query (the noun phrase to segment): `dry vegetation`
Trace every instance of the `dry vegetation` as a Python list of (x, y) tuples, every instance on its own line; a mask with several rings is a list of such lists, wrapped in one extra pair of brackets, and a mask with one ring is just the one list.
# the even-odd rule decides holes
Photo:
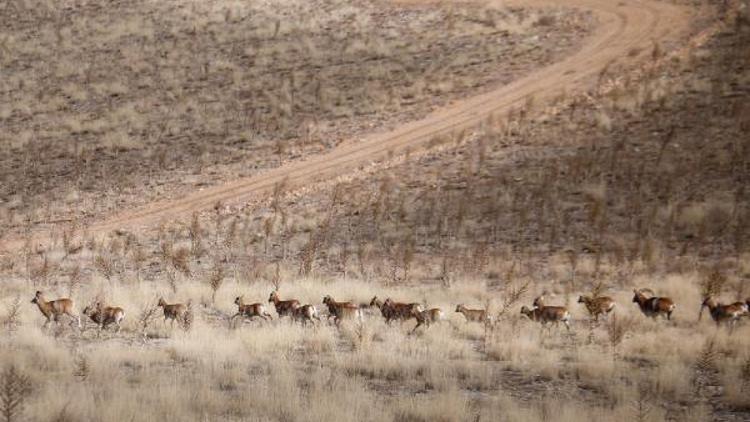
[(101, 2), (87, 1), (11, 0), (0, 5), (0, 65), (3, 71), (0, 87), (0, 227), (5, 231), (41, 224), (100, 217), (122, 208), (248, 175), (330, 148), (345, 139), (419, 117), (439, 105), (515, 79), (519, 75), (564, 55), (590, 28), (589, 15), (563, 9), (540, 13), (518, 8), (489, 8), (458, 4), (452, 7), (402, 6), (371, 0), (345, 1), (334, 0), (263, 2), (150, 0)]
[[(703, 296), (715, 295), (726, 303), (750, 297), (750, 229), (750, 137), (750, 19), (745, 8), (739, 16), (719, 10), (725, 26), (705, 45), (671, 57), (663, 46), (653, 46), (652, 59), (639, 73), (618, 62), (602, 73), (597, 89), (583, 96), (561, 98), (555, 109), (538, 116), (519, 110), (507, 119), (491, 121), (434, 152), (392, 166), (379, 177), (348, 181), (300, 198), (280, 188), (265, 207), (231, 215), (218, 205), (214, 212), (165, 225), (153, 233), (115, 233), (96, 239), (74, 224), (54, 235), (53, 247), (41, 250), (29, 242), (23, 250), (0, 254), (3, 302), (0, 342), (0, 411), (9, 420), (188, 420), (331, 420), (458, 421), (618, 420), (743, 421), (750, 417), (750, 318), (745, 317), (733, 332), (698, 317)], [(307, 327), (285, 320), (232, 322), (235, 298), (264, 303), (276, 287), (283, 297), (320, 306), (324, 295), (365, 304), (374, 296), (442, 308), (449, 319), (412, 332), (415, 321), (386, 325), (377, 309), (369, 309), (363, 323)], [(28, 302), (39, 288), (49, 297), (72, 296), (80, 308), (96, 301), (127, 310), (121, 332), (99, 331), (90, 320), (82, 332), (63, 324), (42, 330), (43, 317)], [(572, 329), (544, 329), (520, 316), (519, 309), (547, 290), (546, 304), (567, 306), (573, 315)], [(646, 319), (632, 301), (633, 289), (647, 287), (678, 304), (672, 321)], [(578, 296), (610, 295), (617, 303), (613, 313), (593, 321)], [(179, 324), (164, 323), (156, 304), (160, 295), (169, 303), (192, 301)], [(468, 323), (455, 310), (458, 303), (489, 310), (493, 323)]]

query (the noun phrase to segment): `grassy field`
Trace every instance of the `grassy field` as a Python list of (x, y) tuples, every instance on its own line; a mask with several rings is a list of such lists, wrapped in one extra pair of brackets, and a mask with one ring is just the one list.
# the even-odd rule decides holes
[[(579, 420), (601, 415), (616, 420), (710, 419), (741, 420), (748, 415), (747, 338), (750, 328), (745, 323), (731, 335), (707, 322), (696, 325), (697, 309), (689, 309), (690, 304), (699, 303), (698, 275), (671, 275), (661, 282), (659, 293), (671, 295), (679, 305), (674, 323), (646, 320), (632, 303), (628, 291), (615, 292), (616, 312), (607, 322), (590, 325), (582, 308), (570, 303), (575, 319), (572, 332), (541, 330), (535, 323), (519, 318), (516, 306), (493, 327), (466, 322), (452, 310), (458, 300), (475, 307), (497, 294), (468, 279), (447, 288), (416, 286), (390, 287), (349, 279), (298, 279), (282, 283), (282, 296), (295, 296), (305, 303), (319, 303), (325, 293), (366, 302), (374, 295), (416, 300), (444, 308), (450, 319), (410, 335), (413, 322), (386, 326), (378, 314), (369, 314), (362, 325), (344, 324), (340, 330), (324, 323), (312, 328), (277, 320), (269, 323), (247, 322), (233, 330), (225, 319), (235, 311), (231, 304), (236, 293), (263, 302), (271, 289), (267, 283), (246, 284), (227, 281), (212, 304), (195, 303), (195, 318), (189, 327), (163, 325), (160, 317), (143, 326), (141, 310), (154, 303), (154, 290), (151, 285), (125, 284), (111, 288), (107, 281), (96, 276), (76, 297), (86, 300), (86, 294), (105, 290), (107, 302), (123, 306), (129, 312), (122, 333), (100, 332), (91, 324), (81, 333), (65, 325), (41, 331), (41, 315), (23, 298), (15, 324), (5, 326), (1, 360), (12, 363), (33, 385), (25, 415), (33, 420), (156, 420), (170, 416), (185, 420), (227, 419), (250, 420), (542, 420), (555, 413), (563, 420)], [(162, 290), (170, 298), (210, 298), (204, 283), (186, 281), (174, 295)], [(564, 296), (552, 300), (566, 304)]]
[[(713, 8), (701, 3), (706, 12), (694, 31), (716, 24), (718, 29), (703, 45), (678, 48), (654, 44), (647, 64), (612, 63), (589, 93), (566, 96), (540, 114), (521, 109), (508, 118), (494, 119), (426, 154), (392, 162), (349, 179), (301, 194), (280, 189), (266, 204), (238, 212), (223, 207), (145, 232), (115, 232), (103, 237), (91, 236), (79, 221), (53, 233), (50, 248), (39, 248), (30, 240), (22, 250), (0, 252), (2, 334), (0, 340), (0, 412), (12, 421), (147, 420), (339, 421), (362, 420), (425, 421), (576, 421), (600, 419), (622, 421), (742, 421), (750, 419), (750, 317), (743, 317), (735, 329), (717, 328), (705, 311), (699, 320), (702, 299), (709, 294), (727, 303), (750, 298), (750, 201), (746, 187), (750, 181), (750, 21), (746, 7)], [(370, 3), (357, 4), (352, 15), (335, 17), (363, 33), (399, 31), (388, 51), (400, 51), (401, 37), (440, 32), (438, 22), (456, 19), (443, 43), (482, 43), (499, 30), (521, 37), (569, 24), (574, 14), (535, 24), (542, 16), (518, 10), (493, 12), (499, 29), (488, 30), (467, 5), (450, 10), (406, 7), (385, 11)], [(365, 309), (365, 320), (335, 326), (325, 321), (306, 328), (285, 318), (232, 324), (235, 296), (268, 305), (269, 293), (278, 288), (282, 297), (322, 307), (323, 296), (367, 304), (374, 296), (442, 308), (447, 320), (414, 330), (415, 320), (387, 325), (376, 308)], [(256, 36), (287, 41), (263, 48), (298, 48), (288, 14), (304, 12), (318, 20), (333, 19), (317, 4), (286, 3), (271, 8), (216, 2), (180, 8), (178, 2), (143, 3), (145, 10), (171, 10), (172, 24), (186, 32), (170, 38), (177, 45), (197, 36), (196, 48), (214, 37), (245, 39), (239, 30), (260, 13), (275, 13), (281, 23), (255, 29)], [(122, 331), (101, 331), (89, 320), (82, 331), (64, 323), (43, 328), (44, 318), (30, 301), (39, 289), (50, 298), (73, 297), (78, 311), (97, 300), (126, 309)], [(439, 95), (417, 93), (413, 103), (373, 112), (384, 126), (423, 113), (427, 106), (503, 80), (492, 61), (467, 80), (482, 81)], [(542, 293), (551, 305), (567, 306), (573, 327), (544, 327), (519, 313)], [(672, 320), (646, 318), (631, 299), (636, 288), (649, 288), (677, 303)], [(367, 120), (336, 119), (336, 110), (300, 102), (295, 113), (309, 107), (329, 121), (329, 130), (355, 134)], [(595, 322), (577, 299), (582, 294), (607, 295), (617, 301), (613, 313)], [(20, 215), (41, 215), (9, 192), (2, 192), (7, 227), (18, 227)], [(168, 303), (190, 303), (188, 317), (174, 325), (164, 322), (156, 302), (162, 296)], [(489, 324), (465, 322), (456, 305), (487, 310), (494, 319)], [(3, 131), (27, 130), (17, 112), (12, 112)], [(51, 198), (44, 189), (66, 191), (64, 176), (33, 194)], [(124, 93), (116, 102), (169, 94), (145, 89), (148, 94)], [(128, 196), (94, 186), (90, 198)], [(386, 30), (378, 22), (402, 16), (405, 24)], [(156, 181), (181, 174), (176, 169), (151, 172)], [(203, 16), (192, 32), (180, 15)], [(353, 110), (373, 100), (351, 99), (341, 109)], [(108, 154), (92, 156), (92, 162), (107, 168)], [(298, 133), (287, 140), (311, 153)], [(346, 57), (319, 51), (321, 61)], [(180, 62), (173, 52), (162, 60)], [(196, 156), (185, 149), (185, 161)]]

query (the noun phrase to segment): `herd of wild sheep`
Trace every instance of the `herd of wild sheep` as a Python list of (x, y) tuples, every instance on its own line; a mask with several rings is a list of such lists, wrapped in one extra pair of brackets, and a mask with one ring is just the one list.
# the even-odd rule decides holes
[[(364, 310), (378, 308), (388, 325), (394, 321), (405, 321), (413, 318), (418, 322), (411, 332), (422, 326), (427, 327), (431, 324), (445, 319), (445, 312), (439, 308), (426, 309), (421, 304), (396, 302), (388, 298), (382, 301), (376, 296), (368, 303), (358, 304), (348, 301), (340, 302), (327, 295), (323, 299), (323, 304), (328, 310), (328, 321), (332, 318), (337, 327), (344, 321), (362, 321)], [(270, 294), (268, 302), (273, 304), (278, 317), (288, 317), (305, 325), (321, 320), (316, 305), (302, 304), (296, 299), (281, 300), (277, 289)], [(741, 317), (750, 315), (750, 297), (745, 301), (725, 305), (710, 297), (706, 297), (701, 305), (699, 317), (706, 308), (717, 325), (725, 323), (733, 327)], [(522, 315), (543, 325), (563, 323), (569, 330), (571, 318), (569, 310), (564, 306), (548, 306), (543, 295), (535, 299), (531, 308), (523, 306), (520, 311)], [(673, 300), (667, 297), (657, 297), (650, 289), (635, 289), (633, 300), (645, 316), (654, 318), (660, 316), (670, 319), (676, 306)], [(37, 291), (32, 303), (36, 304), (46, 319), (45, 327), (53, 320), (57, 323), (62, 315), (68, 315), (81, 328), (80, 316), (74, 312), (74, 303), (69, 297), (47, 301), (41, 291)], [(103, 330), (113, 324), (119, 332), (125, 313), (121, 307), (105, 306), (98, 302), (84, 308), (82, 313), (93, 321)], [(601, 315), (607, 315), (614, 310), (616, 303), (611, 297), (603, 296), (596, 297), (580, 296), (578, 300), (595, 320)], [(272, 317), (263, 303), (245, 303), (242, 295), (233, 301), (238, 306), (237, 313), (230, 318), (230, 322), (238, 318), (248, 319), (259, 318), (270, 321)], [(163, 309), (164, 323), (183, 320), (189, 307), (183, 303), (168, 304), (161, 297), (157, 305)], [(463, 314), (467, 322), (494, 323), (494, 318), (485, 309), (471, 309), (459, 303), (454, 311)]]

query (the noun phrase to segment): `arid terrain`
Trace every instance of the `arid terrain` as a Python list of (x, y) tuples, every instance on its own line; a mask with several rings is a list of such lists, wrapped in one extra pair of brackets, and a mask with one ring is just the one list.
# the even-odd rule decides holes
[(99, 218), (120, 210), (254, 174), (329, 149), (344, 140), (421, 117), (434, 108), (512, 80), (520, 75), (566, 56), (592, 28), (592, 18), (585, 10), (554, 8), (543, 10), (458, 4), (442, 8), (430, 6), (324, 1), (245, 2), (119, 1), (103, 6), (98, 2), (77, 2), (75, 8), (36, 0), (19, 10), (20, 2), (11, 2), (0, 18), (3, 67), (0, 137), (8, 143), (0, 160), (2, 176), (0, 219), (3, 229), (22, 230), (25, 224)]
[[(7, 421), (231, 420), (242, 421), (586, 421), (747, 421), (750, 417), (750, 196), (750, 12), (746, 2), (592, 0), (484, 2), (366, 1), (201, 2), (47, 2), (9, 1), (0, 14), (0, 140), (5, 148), (0, 156), (0, 416)], [(96, 303), (123, 308), (124, 319), (103, 329), (88, 316)], [(306, 323), (300, 310), (287, 317), (269, 294), (315, 306), (319, 316)], [(600, 316), (578, 296), (611, 297), (615, 307)], [(270, 319), (237, 317), (240, 302), (262, 304)], [(663, 300), (665, 313), (648, 318), (661, 307), (634, 303), (635, 290)], [(67, 311), (67, 302), (44, 305), (56, 298), (71, 298), (70, 314), (46, 324), (42, 311)], [(440, 321), (417, 325), (422, 309), (442, 309)], [(708, 296), (735, 308), (700, 306)], [(414, 304), (402, 313), (384, 299)], [(327, 295), (352, 306), (328, 307)], [(564, 323), (539, 324), (544, 317), (564, 319)]]

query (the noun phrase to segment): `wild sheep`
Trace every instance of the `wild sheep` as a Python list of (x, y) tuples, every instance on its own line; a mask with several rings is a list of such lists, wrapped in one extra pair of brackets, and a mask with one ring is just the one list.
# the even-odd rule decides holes
[(595, 297), (585, 296), (583, 295), (578, 297), (578, 303), (583, 303), (591, 316), (593, 316), (594, 320), (598, 321), (599, 315), (607, 315), (614, 310), (616, 303), (611, 297), (603, 296)]
[(167, 304), (164, 299), (160, 297), (157, 306), (163, 308), (164, 318), (164, 324), (166, 324), (167, 320), (171, 320), (171, 325), (174, 325), (175, 320), (184, 320), (185, 315), (187, 311), (187, 305), (182, 303)]
[(390, 324), (394, 320), (399, 320), (402, 322), (406, 321), (414, 317), (414, 312), (421, 312), (423, 309), (422, 305), (418, 303), (408, 303), (396, 302), (389, 298), (388, 297), (382, 305), (387, 311), (386, 322)]
[(439, 308), (434, 308), (420, 311), (419, 309), (413, 307), (412, 311), (413, 315), (417, 321), (417, 325), (412, 329), (412, 333), (417, 330), (417, 328), (423, 325), (428, 328), (432, 324), (445, 320), (445, 315), (443, 311)]
[(748, 305), (744, 302), (736, 302), (732, 304), (724, 305), (709, 296), (703, 302), (699, 314), (699, 321), (702, 317), (704, 308), (708, 308), (709, 312), (718, 327), (723, 322), (729, 324), (733, 327), (741, 317), (748, 314)]
[(524, 305), (521, 309), (521, 313), (533, 321), (540, 322), (543, 326), (550, 322), (556, 325), (561, 322), (565, 325), (567, 329), (570, 329), (570, 314), (566, 308), (558, 306), (551, 306), (535, 307), (531, 309)]
[(73, 319), (72, 323), (77, 321), (78, 327), (81, 328), (81, 323), (80, 316), (74, 313), (74, 302), (70, 299), (66, 298), (62, 298), (50, 301), (46, 301), (42, 292), (37, 290), (35, 296), (30, 302), (37, 305), (41, 313), (45, 316), (46, 320), (44, 327), (48, 325), (51, 320), (54, 320), (57, 324), (61, 315), (67, 315)]
[(660, 315), (664, 316), (669, 320), (671, 320), (671, 316), (676, 306), (670, 298), (666, 297), (646, 296), (643, 292), (648, 292), (653, 295), (653, 291), (649, 289), (634, 289), (634, 296), (632, 301), (637, 304), (644, 315), (648, 317), (654, 318)]
[(462, 304), (458, 304), (456, 308), (455, 312), (463, 314), (467, 322), (488, 322), (490, 319), (486, 310), (482, 309), (470, 309)]
[(118, 307), (103, 306), (99, 301), (93, 306), (88, 306), (83, 310), (83, 314), (89, 317), (94, 322), (98, 324), (102, 330), (106, 329), (109, 325), (114, 324), (116, 325), (116, 332), (119, 332), (121, 328), (121, 323), (125, 316), (125, 312), (122, 308)]
[(254, 303), (248, 304), (244, 303), (244, 296), (239, 296), (235, 298), (234, 304), (238, 306), (238, 310), (236, 314), (231, 317), (230, 320), (231, 321), (238, 317), (242, 317), (244, 318), (251, 319), (255, 317), (259, 317), (265, 320), (269, 321), (273, 319), (271, 315), (266, 311), (266, 307), (261, 303)]
[(382, 315), (389, 325), (394, 320), (398, 320), (405, 321), (414, 317), (414, 311), (418, 310), (420, 313), (423, 309), (421, 305), (417, 303), (405, 303), (395, 302), (389, 298), (388, 298), (383, 302), (381, 302), (376, 295), (370, 302), (370, 306), (377, 306), (381, 311)]
[(321, 321), (316, 307), (310, 304), (306, 304), (295, 308), (292, 312), (292, 316), (293, 320), (301, 322), (305, 327), (309, 321), (314, 326), (314, 320)]
[(279, 317), (288, 316), (293, 316), (293, 310), (300, 306), (300, 302), (296, 299), (284, 300), (280, 300), (278, 290), (275, 290), (270, 294), (268, 302), (274, 304), (277, 313)]
[(571, 317), (567, 307), (561, 306), (547, 306), (544, 302), (544, 295), (541, 295), (534, 300), (533, 305), (538, 311), (538, 321), (545, 325), (550, 322), (556, 325), (561, 321), (569, 331), (570, 328), (570, 321)]
[(323, 299), (323, 302), (327, 307), (329, 311), (329, 318), (334, 316), (336, 325), (340, 325), (343, 320), (362, 320), (362, 312), (359, 306), (351, 302), (336, 302), (330, 295), (326, 295)]

